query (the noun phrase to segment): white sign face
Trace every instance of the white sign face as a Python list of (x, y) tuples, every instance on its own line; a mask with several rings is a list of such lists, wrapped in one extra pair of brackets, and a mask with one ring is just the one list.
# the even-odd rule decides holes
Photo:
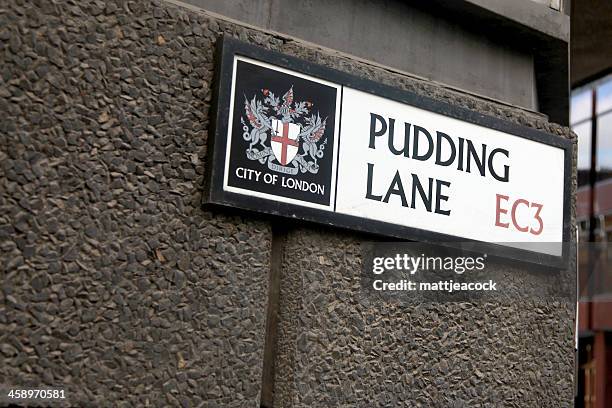
[(215, 134), (215, 157), (222, 161), (222, 168), (211, 176), (210, 202), (313, 221), (407, 239), (475, 241), (558, 257), (565, 256), (561, 243), (569, 237), (568, 177), (571, 143), (563, 138), (471, 112), (409, 93), (405, 93), (299, 60), (275, 54), (234, 40), (228, 40), (230, 45), (224, 48), (218, 105)]
[(563, 235), (564, 150), (559, 148), (459, 120), (349, 88), (344, 88), (338, 169), (336, 212), (353, 216), (417, 228), (469, 239), (500, 243), (561, 243)]

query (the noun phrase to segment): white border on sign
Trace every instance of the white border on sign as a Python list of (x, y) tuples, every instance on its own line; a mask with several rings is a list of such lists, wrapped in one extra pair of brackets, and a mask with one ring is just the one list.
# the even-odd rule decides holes
[[(331, 82), (319, 79), (293, 71), (275, 66), (249, 58), (240, 56), (234, 56), (232, 71), (232, 78), (230, 94), (229, 114), (226, 139), (227, 138), (223, 184), (224, 191), (253, 196), (266, 199), (308, 207), (330, 211), (334, 211), (335, 195), (336, 191), (337, 157), (339, 138), (340, 116), (341, 106), (342, 86)], [(334, 139), (333, 148), (332, 175), (330, 187), (330, 205), (324, 205), (260, 192), (231, 186), (228, 185), (229, 165), (232, 137), (235, 87), (237, 64), (238, 61), (242, 61), (276, 71), (332, 87), (337, 90), (336, 99), (336, 112), (334, 124)]]

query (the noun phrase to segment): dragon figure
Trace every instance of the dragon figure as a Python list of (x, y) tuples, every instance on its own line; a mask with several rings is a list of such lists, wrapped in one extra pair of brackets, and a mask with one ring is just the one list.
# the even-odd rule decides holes
[(249, 150), (253, 150), (254, 145), (260, 143), (263, 145), (267, 138), (267, 133), (270, 128), (271, 130), (271, 122), (267, 115), (268, 107), (262, 104), (262, 102), (256, 99), (256, 96), (249, 102), (245, 95), (245, 112), (248, 120), (252, 127), (252, 129), (249, 133), (248, 127), (242, 118), (241, 119), (244, 131), (243, 136), (244, 140), (250, 141)]
[(306, 124), (298, 136), (303, 139), (303, 146), (304, 153), (300, 155), (303, 157), (308, 154), (314, 161), (316, 168), (317, 164), (317, 159), (322, 158), (324, 153), (323, 151), (326, 140), (320, 147), (316, 144), (320, 140), (324, 133), (327, 119), (322, 120), (317, 112), (317, 116), (313, 115), (305, 119)]

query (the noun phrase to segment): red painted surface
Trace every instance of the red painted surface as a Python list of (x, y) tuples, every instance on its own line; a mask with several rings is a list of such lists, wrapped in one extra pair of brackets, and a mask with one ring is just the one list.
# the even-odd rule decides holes
[(606, 408), (606, 368), (607, 364), (605, 333), (603, 332), (597, 332), (594, 337), (593, 354), (595, 365), (595, 408)]
[[(598, 182), (595, 187), (595, 203), (594, 210), (595, 214), (607, 214), (612, 213), (612, 179), (608, 179), (604, 181)], [(589, 205), (590, 195), (590, 187), (580, 187), (577, 192), (577, 218), (580, 220), (589, 218), (589, 213), (590, 209)]]

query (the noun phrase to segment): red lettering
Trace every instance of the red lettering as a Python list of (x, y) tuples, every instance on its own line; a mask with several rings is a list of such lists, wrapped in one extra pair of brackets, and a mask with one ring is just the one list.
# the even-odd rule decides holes
[(520, 227), (516, 219), (516, 213), (517, 207), (521, 204), (523, 204), (529, 207), (529, 202), (526, 200), (522, 199), (518, 199), (513, 203), (511, 214), (512, 222), (516, 229), (521, 232), (527, 232), (529, 229), (529, 227)]
[(538, 222), (539, 224), (539, 229), (535, 232), (533, 228), (531, 228), (530, 233), (534, 235), (539, 235), (543, 231), (543, 227), (544, 227), (542, 218), (540, 217), (540, 213), (543, 207), (543, 205), (542, 204), (532, 203), (532, 207), (536, 207), (537, 209), (536, 213), (534, 217)]
[[(521, 232), (527, 232), (533, 235), (539, 235), (543, 232), (544, 226), (543, 220), (540, 215), (544, 205), (533, 202), (530, 202), (525, 199), (519, 198), (513, 202), (510, 212), (512, 223), (515, 229)], [(534, 217), (538, 224), (537, 230), (532, 227), (519, 225), (517, 218), (517, 210), (520, 205), (526, 206), (529, 208), (537, 208)], [(509, 203), (510, 199), (508, 195), (496, 194), (496, 209), (495, 226), (503, 228), (509, 228), (509, 222), (501, 222), (501, 215), (508, 214), (508, 208), (502, 208), (502, 200)]]
[(507, 214), (507, 210), (500, 207), (501, 201), (502, 199), (508, 202), (509, 198), (510, 197), (499, 194), (497, 194), (496, 197), (496, 218), (495, 225), (499, 227), (507, 228), (509, 227), (509, 223), (502, 223), (500, 219), (500, 215), (503, 214)]

